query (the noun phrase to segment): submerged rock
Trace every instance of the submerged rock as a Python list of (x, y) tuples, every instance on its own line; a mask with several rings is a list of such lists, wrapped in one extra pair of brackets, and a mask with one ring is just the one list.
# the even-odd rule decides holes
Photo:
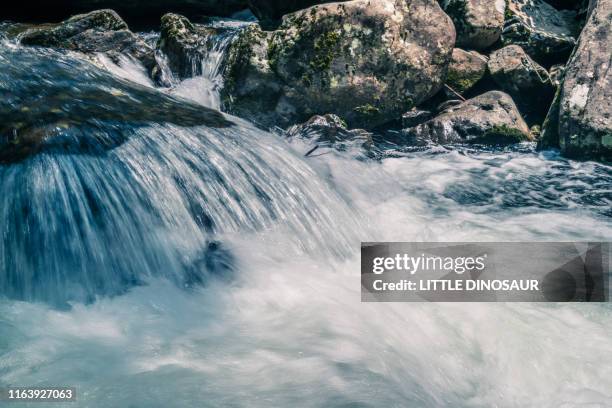
[(443, 8), (453, 21), (457, 32), (457, 46), (461, 47), (479, 49), (485, 49), (491, 46), (499, 39), (503, 29), (506, 4), (505, 0), (441, 0), (440, 2)]
[(93, 56), (97, 53), (102, 53), (108, 56), (113, 61), (118, 62), (121, 55), (126, 55), (137, 60), (145, 67), (152, 79), (161, 81), (161, 69), (158, 65), (155, 56), (155, 51), (136, 35), (129, 30), (127, 25), (116, 12), (109, 10), (99, 10), (88, 13), (74, 16), (60, 24), (47, 24), (35, 27), (27, 30), (19, 36), (21, 44), (28, 46), (37, 46), (53, 48), (61, 48), (79, 52)]
[(357, 143), (367, 148), (373, 145), (372, 134), (362, 129), (348, 129), (346, 123), (336, 115), (328, 114), (321, 116), (318, 115), (311, 118), (306, 122), (302, 124), (292, 126), (286, 130), (287, 137), (296, 137), (315, 140), (318, 144), (326, 145), (332, 147), (341, 147), (348, 143)]
[(446, 110), (438, 116), (418, 126), (403, 131), (404, 138), (409, 143), (419, 144), (431, 142), (443, 144), (450, 143), (467, 143), (497, 145), (510, 144), (524, 141), (532, 140), (528, 126), (522, 118), (511, 97), (503, 92), (491, 91)]
[(234, 124), (218, 112), (184, 100), (178, 100), (153, 89), (117, 79), (107, 72), (90, 63), (66, 58), (57, 52), (24, 48), (12, 49), (0, 48), (0, 94), (7, 96), (0, 99), (0, 163), (14, 163), (42, 151), (55, 150), (70, 153), (99, 154), (120, 145), (130, 137), (135, 127), (164, 123), (170, 123), (182, 126), (193, 126), (228, 127)]
[(519, 106), (523, 112), (536, 115), (540, 124), (546, 113), (554, 95), (554, 87), (546, 70), (528, 56), (519, 45), (510, 45), (492, 53), (488, 64), (489, 72), (500, 88), (511, 95), (513, 99)]
[(612, 161), (612, 83), (610, 61), (612, 53), (612, 0), (591, 0), (589, 19), (579, 39), (578, 45), (565, 70), (563, 83), (558, 91), (544, 126), (540, 148), (559, 147), (564, 155), (571, 157)]
[(314, 115), (331, 112), (344, 118), (350, 126), (371, 128), (400, 117), (402, 113), (434, 95), (441, 88), (455, 39), (453, 25), (434, 0), (382, 0), (374, 2), (367, 0), (354, 0), (349, 2), (320, 5), (286, 16), (280, 29), (270, 34), (252, 26), (241, 34), (230, 50), (225, 78), (225, 104), (232, 113), (251, 118), (265, 126), (278, 125), (282, 127), (303, 121)]
[(542, 0), (509, 0), (508, 7), (508, 19), (502, 35), (502, 41), (505, 45), (514, 44), (521, 46), (531, 57), (542, 63), (565, 61), (576, 44), (576, 35), (577, 27), (576, 12), (568, 10), (558, 10)]
[(475, 51), (465, 51), (456, 47), (452, 54), (452, 59), (448, 69), (447, 84), (452, 87), (455, 91), (461, 94), (469, 90), (478, 82), (483, 78), (487, 70), (487, 58)]

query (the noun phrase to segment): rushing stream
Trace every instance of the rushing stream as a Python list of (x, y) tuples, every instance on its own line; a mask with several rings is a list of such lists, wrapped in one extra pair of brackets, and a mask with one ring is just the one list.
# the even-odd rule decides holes
[[(367, 159), (355, 151), (322, 150), (304, 159), (311, 142), (262, 131), (242, 120), (210, 111), (202, 124), (189, 122), (191, 109), (219, 109), (219, 64), (223, 54), (222, 42), (202, 64), (201, 75), (181, 82), (172, 77), (171, 88), (155, 90), (135, 63), (125, 60), (121, 67), (101, 58), (103, 69), (72, 55), (21, 47), (6, 41), (0, 44), (0, 91), (3, 121), (15, 120), (26, 104), (48, 122), (34, 125), (58, 134), (40, 153), (17, 164), (0, 164), (0, 388), (9, 385), (63, 385), (77, 388), (78, 406), (97, 407), (294, 406), (383, 407), (593, 407), (612, 406), (612, 310), (609, 305), (511, 304), (360, 304), (359, 241), (566, 241), (609, 240), (612, 236), (612, 168), (601, 163), (566, 161), (553, 152), (536, 153), (530, 145), (504, 150), (438, 147), (416, 152), (382, 148), (376, 158)], [(58, 106), (35, 105), (33, 95), (44, 95)], [(83, 116), (83, 121), (65, 126), (67, 112)], [(154, 109), (170, 105), (178, 117)], [(80, 95), (76, 101), (65, 101), (62, 95)], [(87, 97), (98, 101), (89, 107)]]

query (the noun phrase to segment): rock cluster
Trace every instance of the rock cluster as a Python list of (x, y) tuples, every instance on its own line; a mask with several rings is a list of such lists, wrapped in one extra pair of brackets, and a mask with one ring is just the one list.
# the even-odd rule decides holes
[[(404, 143), (459, 143), (504, 144), (535, 140), (544, 129), (538, 145), (542, 148), (558, 147), (567, 156), (609, 160), (612, 144), (610, 64), (612, 0), (356, 0), (332, 2), (319, 0), (191, 0), (192, 6), (207, 15), (225, 15), (248, 7), (261, 21), (246, 26), (234, 37), (222, 62), (223, 89), (221, 94), (223, 109), (264, 128), (277, 127), (288, 129), (288, 134), (316, 134), (318, 142), (335, 143), (353, 138), (372, 143), (369, 131), (400, 131)], [(156, 83), (162, 83), (156, 53), (164, 54), (176, 77), (183, 79), (202, 74), (198, 69), (220, 29), (193, 23), (197, 11), (185, 16), (171, 12), (161, 18), (161, 34), (156, 49), (129, 30), (127, 24), (112, 10), (101, 10), (74, 16), (62, 23), (20, 27), (7, 31), (26, 45), (61, 48), (83, 53), (93, 58), (100, 53), (117, 60), (123, 54), (141, 62)], [(180, 0), (175, 8), (159, 0), (151, 3), (155, 13), (186, 10)], [(120, 11), (129, 6), (117, 4)], [(109, 6), (113, 1), (98, 1)], [(350, 131), (357, 127), (368, 131)]]

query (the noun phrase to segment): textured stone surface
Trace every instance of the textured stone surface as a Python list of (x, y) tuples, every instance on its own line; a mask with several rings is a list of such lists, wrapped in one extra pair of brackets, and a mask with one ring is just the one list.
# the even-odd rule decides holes
[(508, 7), (508, 19), (502, 35), (502, 41), (505, 45), (514, 44), (521, 46), (533, 59), (544, 63), (550, 61), (556, 62), (565, 61), (576, 44), (576, 37), (578, 29), (575, 11), (565, 10), (558, 10), (542, 0), (509, 0)]
[(286, 16), (280, 29), (270, 34), (251, 27), (240, 36), (230, 51), (226, 80), (225, 103), (231, 112), (254, 119), (261, 124), (285, 126), (303, 121), (316, 114), (333, 113), (339, 115), (353, 127), (373, 127), (400, 117), (402, 113), (433, 95), (441, 88), (456, 37), (452, 24), (434, 0), (382, 0), (374, 2), (367, 0), (354, 0), (349, 2), (320, 5)]
[(487, 57), (475, 51), (466, 51), (455, 47), (452, 54), (452, 59), (448, 69), (447, 84), (456, 91), (462, 94), (470, 89), (479, 81), (483, 78), (486, 73), (487, 67)]
[(501, 144), (510, 144), (532, 139), (528, 126), (522, 118), (511, 97), (503, 92), (491, 91), (458, 105), (449, 108), (439, 115), (429, 121), (417, 126), (403, 131), (406, 142), (417, 144), (432, 142), (443, 144), (450, 143)]
[(612, 0), (592, 0), (590, 4), (591, 12), (587, 23), (579, 39), (578, 45), (565, 70), (563, 82), (558, 92), (543, 129), (543, 135), (540, 148), (559, 147), (564, 154), (571, 157), (612, 160), (612, 80), (610, 62), (612, 51)]
[(513, 100), (518, 104), (522, 112), (535, 116), (540, 124), (546, 113), (554, 95), (554, 87), (547, 71), (528, 56), (520, 46), (510, 45), (491, 53), (488, 64), (488, 68), (491, 75), (500, 88), (512, 96)]
[(457, 46), (461, 47), (477, 49), (485, 49), (492, 45), (499, 39), (503, 29), (506, 4), (505, 0), (441, 0), (441, 4), (445, 11), (453, 20), (457, 33)]

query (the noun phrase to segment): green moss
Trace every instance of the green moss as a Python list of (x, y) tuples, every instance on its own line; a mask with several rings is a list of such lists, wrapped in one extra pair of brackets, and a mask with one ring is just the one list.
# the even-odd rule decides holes
[(366, 105), (359, 106), (353, 109), (354, 111), (363, 116), (372, 117), (380, 114), (380, 109), (370, 104), (366, 104)]
[(316, 38), (314, 45), (314, 50), (315, 54), (309, 65), (314, 71), (318, 71), (320, 72), (329, 70), (334, 58), (334, 52), (340, 38), (340, 34), (336, 31), (330, 31)]
[(501, 145), (517, 143), (528, 140), (528, 136), (518, 129), (512, 128), (505, 124), (501, 125), (496, 125), (489, 129), (480, 137), (474, 140), (473, 143), (491, 144), (496, 145)]
[(461, 73), (450, 68), (447, 75), (447, 84), (453, 88), (456, 92), (462, 93), (472, 88), (482, 77), (482, 75), (476, 72), (470, 74), (464, 75)]

